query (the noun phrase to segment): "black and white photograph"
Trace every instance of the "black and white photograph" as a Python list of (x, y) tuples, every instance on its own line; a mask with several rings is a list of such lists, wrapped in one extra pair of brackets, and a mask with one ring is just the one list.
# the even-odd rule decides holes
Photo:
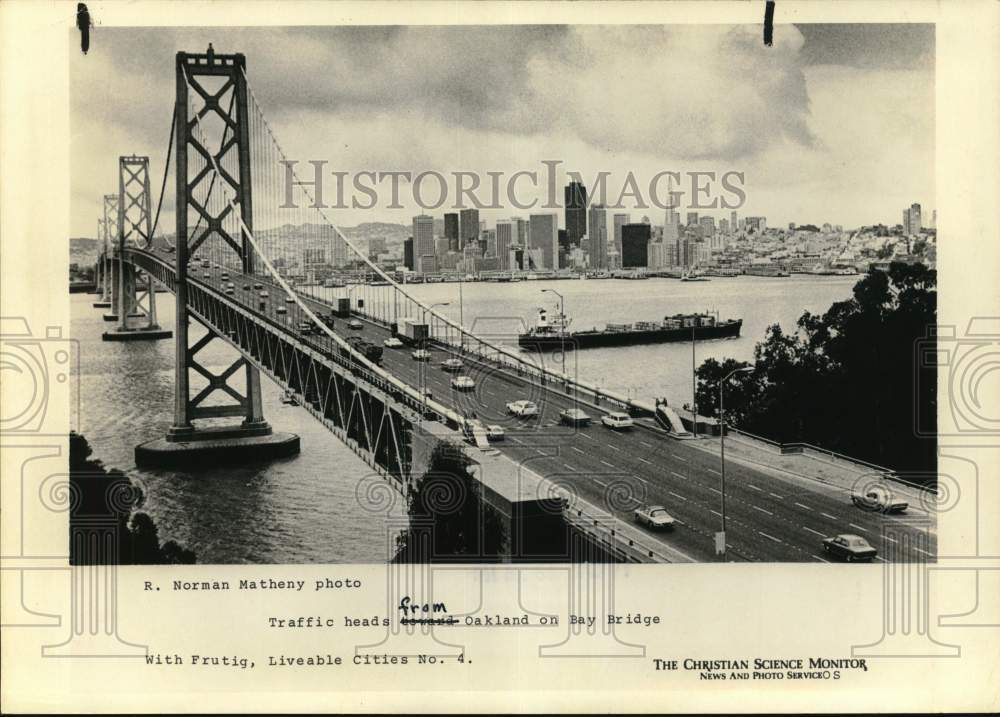
[(1000, 6), (995, 2), (767, 0), (297, 2), (0, 0), (0, 711), (12, 713), (760, 713), (997, 712), (1000, 650), (1000, 403), (1000, 211)]
[[(124, 520), (122, 559), (141, 562), (304, 563), (403, 561), (825, 562), (933, 560), (936, 528), (934, 367), (914, 359), (917, 341), (934, 356), (937, 233), (934, 191), (934, 25), (849, 25), (780, 25), (767, 45), (758, 26), (409, 26), (200, 30), (116, 28), (71, 61), (73, 270), (72, 330), (81, 343), (80, 426), (71, 452), (87, 497), (104, 481), (93, 461), (135, 479), (137, 505)], [(168, 546), (139, 545), (153, 524)]]

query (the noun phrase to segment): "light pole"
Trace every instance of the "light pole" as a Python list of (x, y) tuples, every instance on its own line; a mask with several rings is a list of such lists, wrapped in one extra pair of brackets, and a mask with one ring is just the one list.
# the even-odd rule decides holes
[(719, 412), (720, 434), (720, 453), (721, 469), (720, 474), (721, 486), (721, 530), (717, 537), (717, 554), (721, 555), (721, 559), (725, 561), (726, 550), (725, 535), (726, 530), (725, 471), (725, 439), (726, 427), (724, 409), (724, 387), (726, 383), (733, 375), (740, 373), (753, 372), (753, 367), (741, 367), (729, 372), (719, 383)]
[(560, 304), (560, 323), (559, 327), (560, 335), (560, 350), (562, 362), (562, 369), (563, 381), (565, 382), (566, 378), (564, 333), (565, 323), (564, 298), (562, 294), (553, 289), (542, 289), (541, 292), (544, 293), (548, 292), (554, 294), (559, 298)]

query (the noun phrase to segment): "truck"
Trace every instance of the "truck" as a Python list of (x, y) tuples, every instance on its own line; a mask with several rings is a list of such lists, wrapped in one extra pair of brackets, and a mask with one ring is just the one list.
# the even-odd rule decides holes
[(341, 297), (336, 299), (335, 300), (335, 307), (332, 311), (332, 314), (337, 317), (346, 318), (350, 316), (350, 297)]
[[(347, 343), (356, 351), (373, 363), (380, 364), (383, 356), (383, 348), (360, 337), (356, 336), (351, 336), (346, 339)], [(347, 355), (348, 353), (346, 349), (341, 350), (342, 355)]]
[(421, 321), (411, 318), (400, 318), (392, 327), (393, 335), (396, 336), (405, 343), (411, 345), (418, 345), (423, 343), (429, 336), (428, 325)]

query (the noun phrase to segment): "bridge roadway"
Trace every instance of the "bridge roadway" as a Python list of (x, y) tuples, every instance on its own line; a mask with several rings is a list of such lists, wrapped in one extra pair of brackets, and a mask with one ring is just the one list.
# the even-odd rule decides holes
[[(458, 349), (430, 346), (431, 361), (413, 360), (410, 348), (384, 348), (383, 367), (414, 387), (427, 387), (438, 401), (460, 412), (473, 411), (484, 423), (502, 425), (507, 438), (492, 445), (531, 470), (562, 485), (625, 521), (632, 521), (632, 510), (643, 502), (661, 504), (680, 524), (671, 532), (648, 532), (649, 540), (658, 540), (693, 561), (714, 561), (714, 533), (720, 526), (720, 463), (718, 455), (698, 445), (701, 441), (680, 441), (659, 430), (641, 427), (619, 433), (600, 425), (601, 410), (577, 401), (560, 387), (544, 388), (515, 373), (469, 355), (460, 356), (466, 364), (459, 374), (442, 371), (440, 362), (455, 355)], [(878, 551), (877, 561), (884, 561), (887, 554), (899, 562), (924, 562), (936, 556), (936, 528), (934, 517), (912, 505), (908, 514), (894, 517), (854, 507), (847, 492), (806, 478), (780, 476), (728, 459), (726, 493), (727, 552), (729, 560), (789, 562), (834, 561), (822, 548), (823, 538), (842, 533), (863, 535)], [(296, 304), (286, 302), (283, 289), (259, 277), (251, 279), (238, 274), (229, 276), (236, 287), (233, 297), (246, 305), (246, 295), (252, 293), (257, 310), (261, 300), (252, 283), (262, 283), (269, 293), (264, 313), (294, 332), (303, 314)], [(348, 329), (346, 319), (336, 319), (333, 330), (343, 337), (360, 336), (379, 345), (390, 335), (388, 328), (360, 316), (362, 329)], [(506, 415), (506, 403), (522, 398), (536, 401), (542, 410), (539, 419), (520, 420)], [(589, 427), (575, 428), (559, 424), (559, 411), (578, 405), (595, 420)], [(222, 269), (200, 267), (189, 278), (223, 291)], [(298, 337), (319, 350), (331, 352), (339, 350), (328, 336), (322, 334)], [(473, 392), (452, 390), (450, 381), (453, 375), (471, 376), (477, 384)], [(299, 294), (316, 314), (329, 315), (330, 304)], [(883, 526), (892, 524), (892, 535), (883, 534)], [(275, 313), (278, 306), (286, 306), (287, 314)]]

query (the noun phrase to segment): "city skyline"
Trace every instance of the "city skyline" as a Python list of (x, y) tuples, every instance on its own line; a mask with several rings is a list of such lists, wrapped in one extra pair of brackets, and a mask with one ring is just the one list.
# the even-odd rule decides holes
[[(290, 159), (327, 161), (331, 171), (423, 171), (487, 173), (535, 170), (546, 160), (561, 161), (556, 180), (560, 192), (576, 171), (589, 191), (600, 171), (612, 172), (612, 203), (629, 172), (645, 180), (662, 171), (743, 171), (747, 200), (740, 213), (769, 216), (777, 226), (805, 220), (850, 225), (898, 222), (899, 207), (914, 202), (934, 206), (934, 32), (931, 26), (780, 25), (772, 48), (761, 46), (758, 26), (575, 26), (476, 28), (330, 28), (263, 30), (104, 29), (104, 40), (84, 59), (71, 58), (73, 133), (71, 171), (73, 236), (91, 236), (101, 192), (113, 188), (114, 162), (121, 149), (150, 156), (152, 175), (161, 175), (170, 125), (174, 54), (180, 49), (200, 51), (211, 41), (218, 52), (237, 45), (246, 54), (257, 98), (269, 110)], [(331, 210), (331, 220), (346, 227), (369, 221), (407, 222), (422, 210), (401, 200), (399, 208)], [(170, 231), (174, 223), (171, 192), (166, 193), (160, 231)], [(480, 212), (489, 224), (518, 212), (514, 206)], [(421, 61), (431, 46), (436, 59), (429, 73)], [(706, 62), (724, 49), (731, 63)], [(622, 210), (660, 215), (661, 208)], [(746, 83), (748, 73), (769, 81)], [(297, 47), (293, 57), (281, 48)]]

